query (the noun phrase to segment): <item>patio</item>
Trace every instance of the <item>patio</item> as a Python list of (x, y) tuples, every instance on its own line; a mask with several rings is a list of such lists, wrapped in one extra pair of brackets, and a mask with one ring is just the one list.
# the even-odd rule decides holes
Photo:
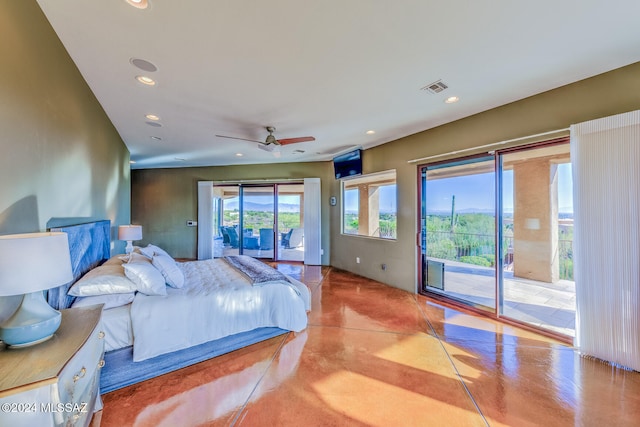
[[(514, 277), (512, 272), (504, 272), (503, 316), (569, 336), (575, 336), (575, 316), (576, 308), (575, 281), (561, 280), (555, 283), (550, 283)], [(429, 289), (447, 296), (471, 302), (478, 305), (493, 308), (495, 304), (495, 280), (493, 268), (485, 268), (447, 260), (439, 260), (446, 263), (444, 292), (433, 288)]]
[[(304, 261), (304, 246), (300, 246), (292, 248), (284, 248), (279, 241), (278, 254), (278, 261)], [(258, 258), (274, 259), (274, 249), (260, 249), (259, 247), (256, 249), (251, 249), (243, 248), (243, 254)], [(238, 255), (240, 249), (229, 246), (220, 245), (214, 256), (217, 257), (233, 255)]]

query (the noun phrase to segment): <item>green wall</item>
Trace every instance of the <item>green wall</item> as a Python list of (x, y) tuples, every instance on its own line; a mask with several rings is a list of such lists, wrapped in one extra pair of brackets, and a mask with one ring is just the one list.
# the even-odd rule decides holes
[(130, 208), (130, 181), (129, 152), (35, 1), (29, 0), (0, 0), (0, 55), (2, 62), (0, 69), (0, 194), (0, 234), (43, 231), (52, 226), (65, 225), (99, 219), (110, 219), (114, 225), (129, 222)]
[[(128, 223), (130, 214), (130, 183), (129, 152), (34, 0), (0, 0), (0, 116), (0, 231), (1, 235), (43, 231), (54, 226), (73, 224), (99, 219), (110, 219), (114, 225)], [(0, 302), (0, 321), (11, 314), (20, 300), (15, 297), (1, 297)], [(115, 241), (114, 251), (119, 251), (121, 242)]]
[(182, 168), (168, 169), (148, 169), (132, 171), (132, 222), (143, 226), (143, 241), (135, 243), (141, 246), (151, 242), (165, 249), (175, 257), (184, 258), (197, 258), (197, 227), (186, 227), (186, 220), (197, 220), (197, 181), (271, 180), (283, 180), (316, 177), (321, 179), (322, 203), (321, 213), (322, 219), (322, 238), (321, 242), (324, 252), (322, 263), (328, 266), (330, 257), (329, 210), (329, 188), (334, 180), (332, 163), (328, 162), (316, 162), (312, 163), (288, 163), (280, 164)]

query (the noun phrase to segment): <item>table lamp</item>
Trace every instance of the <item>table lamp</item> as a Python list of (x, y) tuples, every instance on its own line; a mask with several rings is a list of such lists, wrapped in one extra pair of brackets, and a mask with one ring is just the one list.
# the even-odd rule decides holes
[(10, 346), (17, 347), (33, 345), (49, 339), (60, 326), (61, 314), (46, 302), (43, 291), (71, 282), (73, 278), (67, 234), (62, 232), (43, 232), (0, 236), (0, 296), (23, 295), (21, 303), (13, 315), (0, 324), (0, 339)]
[(125, 252), (127, 254), (132, 253), (133, 249), (132, 241), (142, 239), (142, 225), (122, 225), (118, 227), (118, 240), (122, 240), (127, 241)]

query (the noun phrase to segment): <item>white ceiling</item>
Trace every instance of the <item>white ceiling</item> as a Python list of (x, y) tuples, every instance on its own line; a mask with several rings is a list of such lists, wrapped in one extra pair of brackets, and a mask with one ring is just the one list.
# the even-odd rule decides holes
[[(535, 1), (483, 0), (327, 0), (317, 1), (285, 0), (256, 1), (246, 0), (150, 0), (147, 10), (136, 9), (123, 0), (37, 0), (51, 24), (137, 162), (132, 168), (177, 167), (324, 160), (355, 146), (369, 148), (541, 92), (635, 62), (640, 61), (640, 0), (539, 0)], [(279, 159), (248, 141), (218, 138), (216, 134), (264, 140), (267, 125), (275, 126), (277, 139), (313, 135), (317, 141), (284, 146)], [(131, 58), (147, 59), (159, 68), (153, 73), (145, 73), (130, 63)], [(440, 79), (450, 87), (440, 94), (430, 94), (420, 88)], [(153, 87), (143, 86), (134, 78), (144, 73), (159, 82)], [(148, 126), (145, 114), (159, 115), (162, 128)], [(445, 97), (460, 96), (458, 104), (444, 104)], [(377, 131), (373, 136), (364, 134), (369, 129)]]

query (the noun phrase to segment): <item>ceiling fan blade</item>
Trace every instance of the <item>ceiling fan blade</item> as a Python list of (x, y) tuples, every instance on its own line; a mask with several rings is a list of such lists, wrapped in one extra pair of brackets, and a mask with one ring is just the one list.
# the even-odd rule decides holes
[(264, 144), (264, 142), (262, 141), (255, 140), (237, 137), (222, 135), (214, 135), (217, 137), (223, 138), (240, 140), (252, 142), (256, 142), (262, 144)]
[(278, 139), (278, 143), (281, 145), (286, 145), (296, 143), (304, 142), (315, 141), (315, 138), (311, 136), (305, 136), (307, 137), (290, 138), (282, 139)]

